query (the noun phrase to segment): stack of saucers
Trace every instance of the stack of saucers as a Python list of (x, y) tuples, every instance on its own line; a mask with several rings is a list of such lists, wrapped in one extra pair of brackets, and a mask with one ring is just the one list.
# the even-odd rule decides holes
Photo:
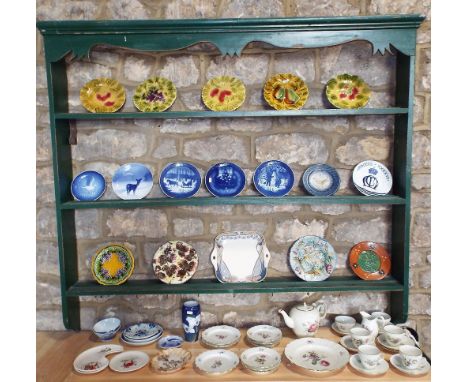
[(201, 339), (202, 343), (208, 346), (215, 348), (228, 348), (235, 345), (240, 339), (241, 335), (240, 331), (232, 326), (224, 325), (220, 325), (218, 326), (214, 326), (205, 330), (202, 334)]
[(281, 330), (273, 326), (267, 325), (258, 325), (248, 329), (247, 333), (247, 337), (250, 343), (255, 346), (268, 347), (273, 347), (278, 345), (282, 338), (282, 334)]
[(281, 361), (281, 357), (279, 353), (275, 350), (270, 348), (262, 347), (255, 347), (245, 350), (241, 355), (241, 362), (247, 372), (259, 375), (263, 375), (270, 374), (274, 372), (279, 368)]
[(121, 339), (123, 343), (133, 346), (142, 346), (154, 343), (160, 338), (163, 332), (163, 328), (159, 324), (152, 322), (143, 322), (134, 324), (127, 327), (122, 333)]

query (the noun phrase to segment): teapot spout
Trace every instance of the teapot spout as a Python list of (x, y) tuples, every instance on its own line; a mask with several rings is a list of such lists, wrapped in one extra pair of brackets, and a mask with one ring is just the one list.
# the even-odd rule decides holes
[(364, 311), (360, 311), (361, 317), (364, 318), (368, 318), (372, 316), (368, 313)]
[(282, 315), (286, 324), (289, 328), (294, 329), (294, 322), (288, 315), (284, 310), (280, 309), (278, 312)]

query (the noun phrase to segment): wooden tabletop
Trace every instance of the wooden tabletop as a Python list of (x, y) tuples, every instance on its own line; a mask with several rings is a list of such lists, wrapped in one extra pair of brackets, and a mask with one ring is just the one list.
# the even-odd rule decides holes
[[(90, 375), (77, 374), (73, 369), (73, 361), (82, 351), (104, 343), (97, 340), (91, 332), (86, 331), (78, 332), (62, 332), (37, 332), (36, 353), (36, 380), (40, 382), (85, 381), (83, 382), (134, 381), (146, 381), (150, 380), (194, 382), (200, 381), (307, 381), (315, 378), (297, 373), (289, 368), (284, 360), (276, 372), (266, 376), (258, 376), (247, 374), (242, 368), (241, 364), (231, 373), (220, 377), (210, 378), (196, 372), (193, 368), (193, 362), (181, 371), (173, 374), (161, 375), (152, 371), (149, 365), (130, 374), (114, 372), (108, 368), (98, 374)], [(430, 381), (430, 373), (420, 377), (409, 377), (402, 374), (390, 365), (390, 370), (382, 377), (367, 377), (358, 373), (348, 364), (343, 371), (335, 375), (320, 379), (343, 382), (354, 381)], [(193, 343), (185, 342), (182, 347), (192, 353), (192, 360), (200, 353), (209, 349), (199, 342)], [(283, 329), (283, 338), (281, 342), (275, 349), (282, 354), (286, 345), (297, 338), (290, 329)], [(159, 351), (156, 344), (139, 347), (124, 345), (124, 350), (140, 350), (146, 352), (151, 358)], [(341, 338), (328, 328), (319, 328), (318, 338), (325, 338), (338, 342)], [(245, 329), (243, 329), (241, 341), (230, 350), (240, 355), (243, 351), (251, 346), (245, 339)], [(122, 345), (117, 336), (110, 342)], [(383, 352), (384, 357), (387, 361), (392, 354)], [(176, 330), (166, 334), (183, 334)]]

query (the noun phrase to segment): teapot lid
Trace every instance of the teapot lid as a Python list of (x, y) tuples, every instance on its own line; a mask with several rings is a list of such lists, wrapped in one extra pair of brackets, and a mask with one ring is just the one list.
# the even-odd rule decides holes
[(316, 307), (314, 302), (312, 305), (307, 305), (305, 301), (304, 301), (303, 305), (296, 305), (295, 308), (301, 311), (310, 311), (315, 309)]

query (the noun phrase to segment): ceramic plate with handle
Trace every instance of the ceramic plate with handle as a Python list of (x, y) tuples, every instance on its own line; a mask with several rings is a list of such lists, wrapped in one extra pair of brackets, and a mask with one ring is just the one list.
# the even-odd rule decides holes
[(359, 108), (363, 107), (368, 103), (371, 93), (369, 87), (362, 78), (355, 75), (345, 74), (340, 74), (328, 81), (326, 87), (326, 95), (330, 103), (337, 108)]
[(391, 258), (386, 249), (381, 245), (377, 243), (369, 241), (363, 241), (352, 247), (349, 254), (349, 263), (351, 268), (356, 275), (362, 279), (367, 280), (379, 280), (384, 278), (390, 272), (391, 264)]
[(220, 76), (211, 79), (206, 83), (202, 90), (202, 98), (203, 102), (210, 110), (217, 111), (232, 111), (238, 109), (244, 102), (246, 95), (246, 90), (244, 85), (238, 78), (227, 76)]
[(125, 104), (125, 89), (118, 81), (110, 78), (97, 78), (99, 79), (94, 79), (85, 84), (80, 91), (80, 101), (85, 109), (93, 113), (105, 113), (114, 112), (120, 109)]

